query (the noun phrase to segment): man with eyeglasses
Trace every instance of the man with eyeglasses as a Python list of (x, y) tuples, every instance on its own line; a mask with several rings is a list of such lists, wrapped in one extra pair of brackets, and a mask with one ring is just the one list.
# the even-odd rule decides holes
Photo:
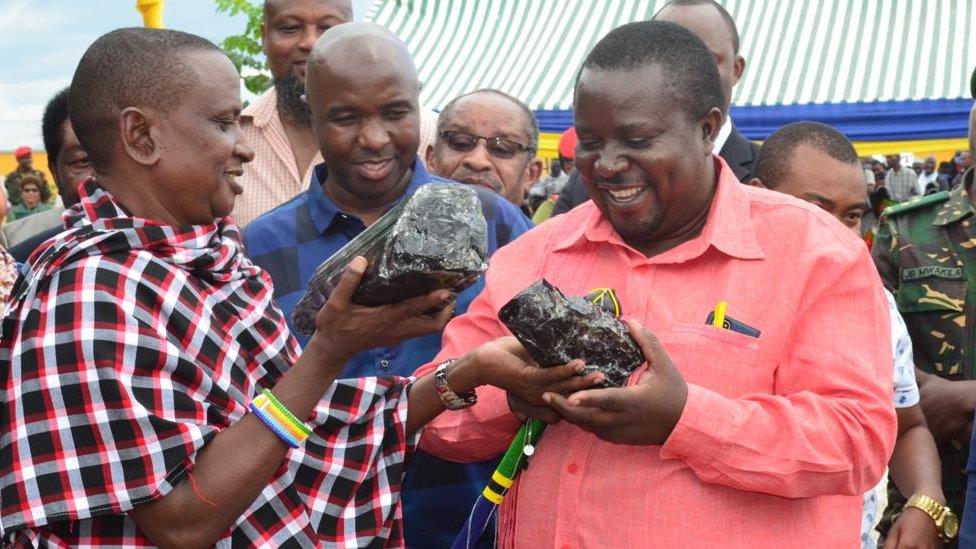
[[(307, 97), (318, 145), (325, 161), (313, 168), (309, 189), (250, 223), (244, 233), (244, 242), (250, 259), (269, 273), (274, 283), (274, 297), (302, 347), (308, 340), (295, 332), (291, 318), (294, 306), (304, 293), (315, 268), (384, 214), (389, 208), (427, 183), (447, 181), (429, 173), (417, 155), (420, 139), (419, 79), (409, 54), (398, 38), (377, 24), (351, 23), (342, 26), (346, 39), (329, 45), (330, 51), (307, 69)], [(419, 452), (413, 459), (403, 493), (405, 528), (408, 546), (448, 547), (493, 468), (494, 462), (460, 466)], [(357, 354), (346, 365), (339, 378), (412, 374), (417, 366), (431, 360), (441, 348), (440, 332)], [(519, 209), (494, 192), (476, 189), (488, 224), (489, 254), (533, 227)], [(458, 296), (455, 314), (462, 314), (484, 286), (483, 278)]]
[(531, 110), (516, 98), (495, 89), (482, 89), (459, 96), (448, 103), (440, 114), (436, 142), (426, 149), (427, 167), (436, 175), (464, 183), (483, 187), (496, 192), (514, 204), (521, 207), (528, 189), (538, 178), (542, 169), (542, 162), (535, 157), (539, 131), (537, 120)]

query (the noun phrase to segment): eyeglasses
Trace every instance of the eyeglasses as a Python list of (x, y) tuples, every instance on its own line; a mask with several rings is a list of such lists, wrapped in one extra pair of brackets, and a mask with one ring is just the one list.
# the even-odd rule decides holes
[(460, 131), (443, 131), (440, 136), (452, 150), (459, 152), (471, 152), (477, 145), (479, 140), (484, 140), (487, 146), (488, 151), (491, 156), (501, 159), (511, 159), (517, 154), (524, 152), (530, 152), (534, 150), (530, 147), (522, 144), (505, 138), (497, 137), (488, 137), (480, 136)]

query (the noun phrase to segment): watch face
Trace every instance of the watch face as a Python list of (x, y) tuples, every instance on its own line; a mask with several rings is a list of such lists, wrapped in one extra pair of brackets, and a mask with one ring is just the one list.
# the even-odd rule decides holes
[(957, 517), (950, 512), (944, 516), (942, 526), (942, 531), (945, 538), (950, 539), (954, 538), (958, 532), (959, 525)]

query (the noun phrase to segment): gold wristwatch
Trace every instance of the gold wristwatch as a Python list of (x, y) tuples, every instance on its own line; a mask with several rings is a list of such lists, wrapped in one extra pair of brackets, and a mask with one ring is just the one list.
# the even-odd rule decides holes
[(957, 535), (959, 527), (959, 522), (957, 517), (948, 506), (944, 506), (930, 497), (920, 494), (915, 494), (907, 501), (906, 506), (916, 507), (930, 516), (935, 522), (940, 538), (944, 541), (949, 541)]

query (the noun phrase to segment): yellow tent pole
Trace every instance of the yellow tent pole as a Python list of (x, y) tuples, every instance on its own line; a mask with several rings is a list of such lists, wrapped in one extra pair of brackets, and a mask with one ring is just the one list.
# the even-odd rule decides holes
[(136, 0), (136, 9), (142, 14), (145, 28), (155, 28), (159, 29), (164, 28), (163, 15), (164, 0)]

